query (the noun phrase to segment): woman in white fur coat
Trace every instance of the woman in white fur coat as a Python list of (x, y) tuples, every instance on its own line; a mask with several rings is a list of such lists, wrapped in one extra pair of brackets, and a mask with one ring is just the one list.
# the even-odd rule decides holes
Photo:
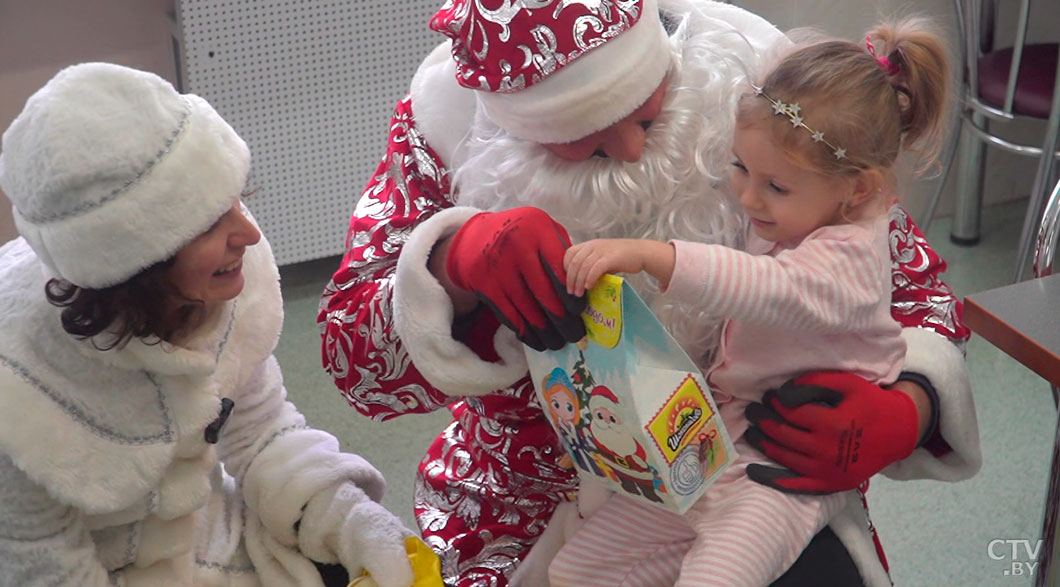
[(377, 502), (385, 486), (380, 473), (359, 456), (341, 452), (334, 436), (311, 428), (285, 394), (279, 366), (272, 354), (283, 320), (277, 269), (270, 248), (241, 204), (251, 163), (247, 146), (205, 101), (195, 95), (181, 95), (157, 75), (95, 62), (68, 67), (35, 93), (4, 135), (0, 163), (0, 185), (10, 198), (21, 237), (0, 247), (0, 586), (322, 586), (328, 564), (342, 566), (354, 576), (367, 569), (379, 585), (410, 585), (413, 577), (405, 551), (406, 528)]

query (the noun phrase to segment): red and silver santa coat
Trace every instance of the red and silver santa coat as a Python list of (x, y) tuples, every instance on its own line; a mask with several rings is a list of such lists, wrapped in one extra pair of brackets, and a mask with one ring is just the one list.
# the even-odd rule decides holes
[[(505, 585), (515, 566), (542, 532), (558, 503), (573, 499), (578, 483), (572, 471), (559, 466), (562, 450), (536, 399), (519, 342), (486, 311), (454, 325), (452, 303), (426, 267), (433, 245), (452, 233), (478, 209), (462, 206), (450, 188), (450, 166), (467, 135), (477, 108), (476, 93), (458, 85), (448, 42), (429, 55), (416, 73), (410, 94), (395, 107), (386, 153), (358, 203), (351, 221), (343, 263), (324, 292), (318, 317), (322, 329), (324, 365), (350, 404), (376, 421), (448, 407), (455, 419), (430, 447), (420, 466), (415, 511), (425, 539), (442, 555), (446, 581), (458, 586)], [(921, 449), (884, 471), (891, 477), (958, 480), (976, 473), (981, 462), (974, 408), (963, 357), (963, 344), (970, 333), (960, 322), (961, 304), (939, 277), (946, 267), (901, 207), (892, 209), (891, 245), (894, 268), (893, 316), (903, 325), (908, 348), (905, 369), (927, 376), (940, 395), (940, 425), (931, 450)], [(661, 6), (669, 22), (686, 22), (685, 35), (723, 26), (740, 30), (741, 44), (732, 51), (748, 51), (747, 39), (760, 38), (762, 47), (781, 34), (762, 19), (730, 5), (699, 0), (671, 0)], [(876, 552), (865, 511), (846, 510), (830, 524), (857, 562), (868, 584), (890, 583)], [(693, 15), (686, 3), (695, 2), (699, 8)], [(679, 83), (676, 74), (665, 83)]]

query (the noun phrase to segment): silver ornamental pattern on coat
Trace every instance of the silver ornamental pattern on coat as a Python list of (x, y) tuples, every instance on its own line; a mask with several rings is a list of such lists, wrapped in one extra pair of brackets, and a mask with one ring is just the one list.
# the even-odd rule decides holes
[[(412, 362), (403, 345), (397, 344), (391, 306), (394, 266), (388, 262), (389, 255), (402, 248), (413, 228), (394, 228), (389, 221), (399, 206), (404, 210), (423, 209), (424, 202), (414, 200), (406, 182), (407, 168), (415, 166), (419, 172), (440, 182), (444, 174), (423, 147), (424, 140), (409, 118), (395, 120), (390, 131), (394, 142), (409, 142), (413, 147), (411, 156), (393, 155), (383, 174), (375, 177), (367, 190), (358, 202), (356, 209), (359, 216), (375, 219), (385, 234), (377, 249), (370, 244), (376, 233), (364, 231), (354, 234), (346, 245), (363, 249), (362, 259), (350, 261), (353, 278), (338, 283), (334, 279), (326, 286), (321, 303), (322, 310), (333, 294), (370, 280), (383, 278), (382, 284), (366, 303), (374, 306), (368, 326), (362, 325), (354, 332), (352, 328), (325, 330), (323, 344), (329, 357), (328, 370), (333, 378), (347, 378), (351, 367), (348, 358), (354, 345), (352, 337), (368, 340), (375, 351), (357, 368), (360, 384), (344, 393), (348, 400), (368, 404), (384, 404), (400, 413), (426, 405), (436, 405), (422, 385), (405, 385), (399, 394), (381, 392), (383, 382), (402, 380)], [(344, 308), (327, 313), (326, 321), (347, 324), (356, 323), (356, 316), (349, 314)], [(380, 197), (388, 185), (394, 187), (389, 199)]]
[[(629, 29), (640, 16), (640, 0), (506, 0), (497, 8), (492, 10), (485, 7), (482, 0), (474, 0), (474, 10), (470, 10), (470, 4), (463, 4), (450, 27), (454, 28), (469, 27), (466, 51), (473, 51), (473, 55), (456, 56), (463, 63), (491, 61), (490, 52), (521, 55), (522, 63), (513, 63), (505, 59), (497, 59), (504, 75), (495, 85), (486, 76), (480, 75), (470, 84), (467, 79), (470, 75), (466, 70), (464, 85), (488, 91), (507, 93), (519, 91), (536, 83), (591, 49)], [(522, 10), (538, 10), (547, 8), (554, 4), (552, 16), (556, 18), (562, 11), (574, 5), (586, 7), (589, 13), (575, 19), (573, 31), (558, 31), (546, 25), (539, 25), (530, 30), (535, 45), (518, 44), (514, 47), (503, 46), (511, 39), (511, 23)], [(495, 38), (499, 46), (493, 46), (486, 27), (496, 27), (501, 30)], [(573, 39), (574, 49), (563, 51), (561, 39)], [(450, 0), (443, 9), (454, 7)], [(481, 45), (480, 49), (471, 49), (477, 44)]]
[[(921, 327), (939, 326), (949, 332), (958, 332), (960, 321), (958, 314), (957, 299), (950, 288), (937, 276), (930, 277), (923, 283), (914, 283), (906, 272), (910, 271), (918, 273), (928, 270), (931, 256), (927, 251), (929, 246), (925, 238), (914, 233), (907, 211), (898, 206), (893, 206), (890, 213), (891, 229), (888, 239), (892, 262), (892, 287), (897, 290), (920, 290), (927, 293), (909, 301), (892, 303), (892, 313), (910, 316), (927, 314), (922, 319)], [(952, 340), (964, 352), (966, 348), (966, 340)]]

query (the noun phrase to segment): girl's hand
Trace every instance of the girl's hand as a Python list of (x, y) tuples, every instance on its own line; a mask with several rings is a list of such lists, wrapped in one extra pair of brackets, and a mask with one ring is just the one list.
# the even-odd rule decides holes
[(572, 246), (566, 251), (563, 262), (567, 277), (567, 292), (578, 297), (594, 285), (600, 277), (606, 273), (633, 273), (647, 271), (660, 282), (660, 286), (666, 288), (673, 270), (675, 254), (673, 247), (667, 243), (641, 239), (598, 239)]

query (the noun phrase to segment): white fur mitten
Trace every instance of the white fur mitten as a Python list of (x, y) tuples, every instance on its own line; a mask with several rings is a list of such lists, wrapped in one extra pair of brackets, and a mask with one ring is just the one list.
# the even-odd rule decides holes
[(308, 557), (322, 563), (340, 563), (348, 572), (351, 578), (356, 577), (366, 569), (380, 587), (409, 587), (414, 579), (404, 540), (413, 535), (396, 516), (371, 499), (353, 483), (345, 482), (330, 489), (320, 492), (309, 501), (303, 513), (299, 528), (299, 549)]

